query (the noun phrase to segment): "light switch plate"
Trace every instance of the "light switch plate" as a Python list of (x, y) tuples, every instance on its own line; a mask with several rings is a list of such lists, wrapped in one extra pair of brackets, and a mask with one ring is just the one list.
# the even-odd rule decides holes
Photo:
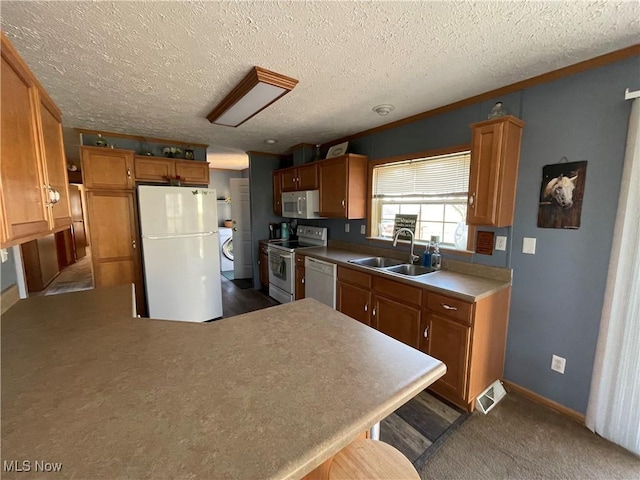
[(6, 262), (8, 259), (8, 250), (6, 249), (1, 249), (0, 252), (0, 258), (2, 263)]
[(350, 225), (351, 224), (347, 223), (345, 225), (345, 232), (348, 233), (350, 232)]
[(524, 237), (523, 240), (522, 252), (526, 254), (535, 254), (536, 246), (536, 238)]
[(496, 236), (495, 246), (495, 250), (504, 251), (506, 250), (506, 245), (507, 237), (505, 236)]
[(361, 225), (360, 233), (363, 235), (367, 234), (366, 233), (366, 225)]

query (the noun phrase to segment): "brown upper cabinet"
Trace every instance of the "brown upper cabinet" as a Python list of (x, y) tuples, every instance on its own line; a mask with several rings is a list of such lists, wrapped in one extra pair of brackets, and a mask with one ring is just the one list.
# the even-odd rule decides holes
[(209, 166), (207, 162), (185, 160), (174, 160), (175, 172), (176, 176), (180, 178), (183, 183), (190, 185), (208, 185), (210, 180), (210, 173)]
[(516, 186), (522, 131), (525, 123), (512, 115), (472, 124), (472, 140), (471, 163), (467, 217), (467, 225), (481, 225), (501, 227), (513, 225)]
[(107, 148), (101, 147), (94, 147), (82, 146), (81, 150), (83, 183), (85, 188), (96, 189), (104, 189), (129, 190), (134, 188), (133, 166), (134, 156), (133, 151)]
[(135, 156), (134, 164), (135, 168), (135, 177), (136, 181), (147, 182), (167, 183), (169, 178), (175, 177), (175, 168), (173, 163), (167, 159), (148, 156)]
[(314, 162), (306, 165), (278, 170), (273, 172), (273, 210), (276, 215), (282, 215), (281, 193), (288, 191), (319, 190), (319, 216), (326, 217), (351, 219), (366, 218), (367, 168), (367, 157), (363, 155), (348, 154), (338, 157)]
[(282, 180), (282, 191), (293, 191), (318, 190), (318, 168), (317, 163), (314, 163), (305, 165), (281, 170)]
[(319, 182), (319, 213), (321, 217), (328, 217), (352, 219), (366, 218), (367, 168), (367, 157), (363, 155), (348, 154), (342, 156), (318, 162)]
[(0, 148), (2, 160), (0, 167), (2, 182), (0, 197), (2, 216), (0, 231), (0, 243), (3, 248), (35, 239), (47, 234), (65, 229), (71, 222), (68, 192), (66, 162), (64, 157), (60, 111), (39, 83), (7, 38), (1, 34), (1, 74), (0, 93), (2, 139)]

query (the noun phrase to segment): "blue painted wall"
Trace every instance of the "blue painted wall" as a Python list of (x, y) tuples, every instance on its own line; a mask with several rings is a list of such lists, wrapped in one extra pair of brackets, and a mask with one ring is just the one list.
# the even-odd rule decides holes
[(251, 227), (253, 266), (254, 288), (260, 288), (259, 271), (257, 264), (259, 241), (269, 238), (269, 223), (282, 222), (284, 218), (274, 215), (272, 200), (273, 196), (272, 179), (272, 171), (290, 166), (290, 162), (282, 158), (271, 155), (264, 155), (249, 151), (249, 167), (251, 218)]
[(8, 260), (5, 262), (0, 264), (0, 291), (4, 291), (8, 287), (17, 283), (17, 276), (15, 266), (15, 261), (12, 248), (8, 248)]
[[(139, 155), (144, 155), (149, 152), (158, 157), (165, 157), (161, 150), (165, 147), (169, 147), (172, 145), (149, 142), (145, 142), (133, 139), (117, 137), (111, 137), (103, 134), (103, 138), (110, 145), (114, 145), (114, 148), (130, 150), (134, 150)], [(206, 161), (206, 149), (201, 147), (192, 147), (194, 154), (194, 160), (201, 161)], [(82, 134), (83, 145), (88, 146), (94, 146), (98, 138), (97, 134)], [(186, 147), (183, 145), (178, 145), (182, 152), (178, 157), (184, 159), (184, 151)]]
[[(468, 124), (483, 120), (496, 100), (503, 101), (508, 111), (525, 121), (518, 179), (514, 226), (501, 229), (488, 229), (508, 236), (507, 252), (490, 255), (473, 255), (472, 262), (513, 268), (514, 273), (505, 369), (505, 378), (576, 411), (585, 413), (587, 403), (605, 285), (622, 169), (630, 104), (624, 100), (624, 89), (640, 90), (640, 56), (484, 102), (351, 141), (349, 151), (364, 154), (374, 159), (467, 143), (472, 139)], [(538, 199), (543, 165), (558, 162), (564, 155), (571, 161), (588, 160), (581, 228), (576, 231), (537, 228)], [(359, 232), (364, 220), (350, 221), (350, 233), (344, 233), (345, 220), (321, 220), (310, 223), (329, 227), (329, 238), (363, 244), (369, 243)], [(552, 353), (567, 358), (565, 375), (550, 370)], [(521, 254), (522, 241), (525, 236), (537, 238), (536, 255)]]

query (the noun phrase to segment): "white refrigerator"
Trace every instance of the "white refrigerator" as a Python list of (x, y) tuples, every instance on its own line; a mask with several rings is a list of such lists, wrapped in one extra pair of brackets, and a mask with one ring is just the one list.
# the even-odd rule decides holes
[(222, 317), (220, 267), (220, 254), (217, 212), (217, 198), (215, 189), (202, 188), (151, 186), (139, 186), (138, 194), (143, 260), (149, 317), (159, 319), (199, 322)]

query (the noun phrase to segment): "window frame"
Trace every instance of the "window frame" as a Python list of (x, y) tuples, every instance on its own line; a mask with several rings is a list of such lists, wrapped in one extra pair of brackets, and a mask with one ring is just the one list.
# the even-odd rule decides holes
[[(388, 245), (393, 244), (392, 240), (385, 238), (371, 236), (373, 219), (373, 213), (372, 209), (373, 205), (372, 197), (373, 193), (373, 172), (375, 167), (386, 164), (418, 159), (419, 158), (432, 157), (453, 154), (470, 151), (473, 146), (469, 143), (454, 146), (417, 152), (368, 161), (368, 175), (367, 180), (368, 184), (367, 197), (367, 213), (366, 236), (367, 240)], [(473, 254), (474, 244), (476, 229), (474, 225), (468, 225), (467, 250), (452, 249), (444, 246), (439, 249), (445, 252), (465, 256), (469, 256)], [(421, 241), (415, 241), (416, 245), (426, 245), (427, 242)]]

